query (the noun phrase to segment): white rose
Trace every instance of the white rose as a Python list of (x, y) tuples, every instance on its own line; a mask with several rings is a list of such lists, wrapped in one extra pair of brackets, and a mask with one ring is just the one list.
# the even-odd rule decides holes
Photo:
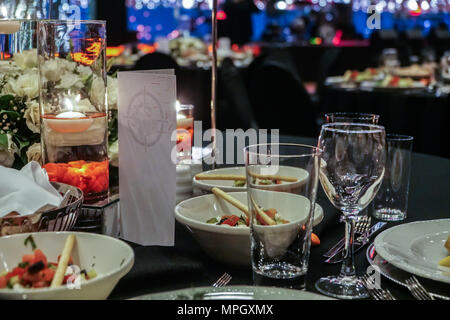
[(70, 61), (66, 59), (59, 59), (59, 67), (62, 69), (64, 69), (71, 73), (74, 72), (74, 71), (77, 66), (76, 62)]
[(109, 147), (108, 151), (109, 161), (110, 165), (117, 167), (119, 166), (119, 144), (117, 139), (116, 141), (112, 143)]
[(28, 161), (28, 162), (33, 161), (35, 161), (39, 163), (43, 163), (40, 161), (42, 160), (41, 153), (41, 147), (40, 143), (34, 143), (33, 145), (29, 147), (26, 153)]
[(37, 49), (29, 49), (31, 50), (26, 50), (21, 53), (16, 53), (13, 57), (14, 62), (22, 69), (25, 69), (37, 67), (38, 63), (38, 60)]
[(0, 74), (10, 76), (18, 74), (22, 70), (11, 60), (0, 60)]
[(80, 89), (84, 87), (84, 85), (79, 76), (73, 73), (71, 73), (67, 72), (62, 75), (60, 84), (57, 85), (56, 88), (61, 89), (68, 89), (73, 88)]
[(61, 73), (59, 68), (59, 64), (57, 59), (53, 59), (51, 60), (45, 61), (41, 66), (41, 74), (49, 81), (57, 82), (60, 78)]
[(7, 134), (7, 146), (1, 146), (0, 144), (0, 165), (7, 167), (11, 167), (13, 165), (15, 158), (15, 153), (17, 153), (19, 149), (18, 148), (12, 140), (12, 136), (9, 134)]
[(98, 111), (96, 109), (91, 103), (89, 99), (85, 98), (78, 102), (76, 106), (74, 107), (74, 111), (85, 113), (90, 112), (94, 112)]
[(118, 89), (118, 83), (117, 79), (110, 76), (108, 76), (107, 81), (107, 94), (108, 106), (109, 110), (115, 110), (117, 109)]
[(100, 107), (104, 106), (105, 102), (105, 96), (106, 92), (104, 80), (101, 77), (95, 76), (92, 82), (92, 84), (90, 92), (90, 99), (93, 105), (99, 107), (100, 105)]
[(76, 69), (77, 72), (79, 73), (80, 77), (84, 78), (88, 78), (92, 73), (92, 69), (90, 67), (82, 65), (78, 65)]
[(28, 107), (25, 112), (24, 116), (26, 120), (27, 127), (34, 133), (39, 133), (40, 131), (40, 109), (39, 105), (40, 104), (35, 101), (29, 101), (28, 103)]
[(39, 94), (39, 76), (37, 72), (30, 72), (32, 71), (24, 73), (25, 74), (21, 75), (16, 79), (10, 79), (5, 87), (7, 91), (21, 97), (27, 97), (30, 99), (36, 98)]

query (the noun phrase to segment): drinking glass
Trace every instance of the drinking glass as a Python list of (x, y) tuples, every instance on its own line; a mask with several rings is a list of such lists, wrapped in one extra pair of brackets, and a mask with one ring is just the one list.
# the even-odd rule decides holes
[(292, 144), (260, 144), (248, 146), (245, 150), (245, 155), (249, 211), (250, 215), (249, 220), (251, 239), (251, 255), (254, 285), (262, 285), (277, 286), (301, 289), (305, 288), (305, 276), (307, 272), (312, 230), (315, 214), (318, 220), (324, 211), (315, 203), (318, 180), (318, 169), (320, 158), (320, 150), (312, 146)]
[[(5, 74), (12, 77), (17, 76), (17, 74), (20, 70), (28, 72), (33, 74), (33, 77), (37, 76), (37, 20), (12, 19), (0, 20), (0, 61), (1, 75)], [(8, 73), (6, 69), (10, 69)], [(34, 96), (30, 98), (35, 98)]]
[(441, 59), (441, 76), (444, 83), (450, 83), (450, 51), (446, 51), (443, 55)]
[(316, 283), (317, 290), (324, 294), (343, 299), (355, 299), (368, 297), (367, 291), (356, 275), (353, 257), (354, 229), (356, 219), (374, 198), (380, 187), (385, 172), (385, 130), (382, 126), (358, 123), (330, 123), (322, 126), (319, 141), (319, 147), (322, 151), (322, 158), (319, 171), (319, 178), (324, 191), (330, 201), (344, 215), (345, 231), (344, 261), (339, 275), (320, 278)]
[(177, 138), (176, 142), (177, 148), (177, 156), (178, 160), (190, 159), (192, 154), (194, 122), (193, 114), (194, 106), (192, 105), (181, 104), (177, 102), (176, 108), (177, 114), (177, 125), (176, 130)]
[(56, 181), (76, 186), (84, 192), (85, 202), (94, 202), (107, 198), (109, 186), (109, 165), (107, 147), (108, 128), (106, 90), (106, 29), (104, 21), (46, 20), (39, 22), (38, 57), (40, 77), (40, 106), (42, 161), (51, 181)]
[(326, 123), (334, 123), (338, 122), (353, 123), (357, 123), (378, 124), (380, 116), (376, 114), (365, 113), (347, 112), (337, 112), (333, 113), (329, 113), (325, 114), (325, 119)]
[[(378, 125), (380, 116), (376, 114), (367, 113), (347, 112), (336, 112), (334, 113), (329, 113), (325, 114), (325, 119), (326, 123), (334, 123), (338, 122), (349, 123), (362, 123), (373, 124)], [(341, 223), (343, 219), (341, 215)]]
[(411, 153), (413, 142), (413, 137), (404, 135), (388, 134), (386, 137), (387, 158), (386, 163), (386, 172), (380, 189), (373, 202), (373, 215), (378, 219), (386, 221), (398, 221), (406, 219), (408, 199), (411, 162)]
[(386, 68), (387, 71), (390, 72), (394, 71), (396, 68), (400, 66), (400, 63), (398, 57), (398, 53), (396, 49), (394, 48), (385, 48), (387, 49), (383, 49), (381, 56), (381, 65)]

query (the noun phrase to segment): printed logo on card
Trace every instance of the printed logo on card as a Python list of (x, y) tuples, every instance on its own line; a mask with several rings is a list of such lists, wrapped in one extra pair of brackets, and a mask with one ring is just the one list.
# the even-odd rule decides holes
[(135, 141), (144, 146), (149, 147), (158, 142), (164, 132), (171, 132), (170, 124), (168, 118), (169, 116), (167, 111), (163, 110), (158, 100), (151, 94), (145, 90), (140, 92), (131, 100), (126, 117), (127, 121), (127, 125)]

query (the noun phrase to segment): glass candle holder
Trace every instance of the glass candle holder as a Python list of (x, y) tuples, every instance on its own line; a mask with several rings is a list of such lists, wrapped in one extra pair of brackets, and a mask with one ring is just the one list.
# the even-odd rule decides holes
[(194, 123), (193, 112), (194, 106), (190, 105), (180, 104), (178, 101), (176, 105), (177, 117), (177, 142), (176, 140), (177, 148), (177, 160), (179, 161), (191, 158), (192, 154), (193, 138)]
[(2, 73), (10, 73), (3, 70), (10, 66), (12, 72), (19, 70), (35, 71), (37, 76), (37, 54), (36, 50), (37, 44), (37, 20), (12, 19), (0, 20), (0, 58), (2, 65)]
[(106, 30), (104, 21), (66, 21), (49, 20), (39, 22), (38, 58), (40, 77), (40, 104), (42, 161), (51, 181), (66, 183), (78, 187), (84, 192), (85, 202), (90, 203), (104, 199), (108, 196), (109, 180), (107, 143), (108, 139), (106, 89)]

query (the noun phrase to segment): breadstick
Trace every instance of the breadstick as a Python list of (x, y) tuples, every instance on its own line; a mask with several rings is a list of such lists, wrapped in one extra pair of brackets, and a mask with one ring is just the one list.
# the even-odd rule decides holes
[[(222, 190), (216, 187), (214, 187), (213, 189), (212, 187), (212, 192), (217, 196), (221, 197), (222, 198), (226, 201), (233, 205), (240, 210), (244, 212), (249, 219), (250, 219), (248, 208), (247, 206), (240, 202), (240, 201), (229, 195)], [(276, 222), (264, 213), (256, 204), (252, 198), (253, 205), (256, 207), (256, 214), (258, 214), (263, 220), (268, 225), (274, 225), (277, 223)]]
[(251, 196), (251, 200), (256, 210), (256, 212), (262, 219), (267, 225), (274, 225), (277, 223), (272, 219), (262, 210), (260, 208), (255, 202)]
[(64, 278), (65, 272), (66, 271), (71, 254), (74, 245), (75, 239), (75, 235), (71, 234), (67, 238), (65, 242), (63, 250), (61, 254), (60, 260), (57, 267), (55, 274), (51, 283), (51, 288), (59, 287), (62, 283)]
[(250, 218), (248, 207), (244, 204), (240, 202), (240, 201), (229, 195), (222, 190), (216, 187), (215, 187), (211, 190), (215, 195), (220, 197), (234, 206), (246, 214), (247, 217)]
[(242, 181), (246, 181), (246, 177), (241, 175), (223, 174), (210, 174), (200, 173), (196, 175), (195, 176), (196, 180), (227, 180)]
[(249, 172), (249, 175), (255, 178), (270, 180), (277, 180), (289, 182), (297, 182), (297, 178), (285, 176), (275, 175), (266, 175)]

